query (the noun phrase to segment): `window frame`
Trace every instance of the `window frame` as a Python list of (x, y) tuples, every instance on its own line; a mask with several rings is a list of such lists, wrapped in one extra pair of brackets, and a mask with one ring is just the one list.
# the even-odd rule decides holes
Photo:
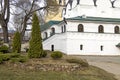
[(83, 24), (79, 24), (78, 27), (78, 32), (84, 32), (84, 25)]
[(99, 25), (98, 28), (98, 33), (104, 33), (104, 26), (103, 25)]

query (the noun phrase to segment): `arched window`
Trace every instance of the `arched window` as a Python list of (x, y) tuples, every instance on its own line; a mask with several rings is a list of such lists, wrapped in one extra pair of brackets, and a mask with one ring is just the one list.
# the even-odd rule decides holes
[(119, 33), (119, 26), (115, 26), (114, 31), (114, 33)]
[(46, 37), (43, 38), (47, 38), (48, 36), (47, 32), (44, 32), (44, 36)]
[(84, 32), (84, 28), (82, 24), (79, 24), (78, 27), (78, 32)]
[(99, 33), (104, 33), (104, 29), (103, 25), (99, 25), (98, 30)]
[(55, 28), (51, 28), (51, 35), (55, 34)]

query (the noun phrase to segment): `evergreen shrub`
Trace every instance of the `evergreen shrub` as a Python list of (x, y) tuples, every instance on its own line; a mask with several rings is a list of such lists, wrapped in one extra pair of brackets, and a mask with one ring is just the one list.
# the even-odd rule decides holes
[(15, 58), (20, 57), (20, 54), (18, 53), (11, 53), (8, 55), (12, 58)]
[(23, 60), (24, 59), (20, 57), (20, 54), (16, 53), (8, 53), (6, 54), (0, 54), (0, 63), (4, 63), (2, 62), (10, 60), (12, 59), (15, 58), (20, 58), (19, 62), (20, 60), (22, 63)]
[(21, 49), (21, 36), (19, 32), (17, 31), (14, 35), (12, 46), (12, 48), (13, 52), (20, 53)]
[(14, 63), (19, 62), (23, 63), (27, 61), (27, 58), (25, 56), (21, 56), (17, 58), (12, 58), (11, 57), (10, 62)]
[(0, 58), (0, 64), (4, 62), (3, 61), (1, 57)]
[(38, 58), (42, 57), (43, 52), (42, 41), (40, 29), (39, 20), (37, 15), (35, 13), (33, 16), (32, 28), (31, 37), (29, 44), (29, 48), (28, 55), (29, 58)]
[(51, 53), (51, 57), (54, 59), (58, 59), (62, 58), (63, 54), (63, 53), (59, 51), (55, 51)]
[(0, 54), (5, 54), (2, 52), (0, 52)]
[(2, 61), (8, 61), (10, 58), (10, 56), (6, 54), (0, 54), (0, 64), (4, 62)]
[(42, 57), (46, 57), (47, 55), (47, 51), (44, 50), (41, 56)]
[(4, 53), (8, 53), (9, 51), (9, 47), (5, 45), (1, 45), (3, 46), (0, 46), (0, 52)]

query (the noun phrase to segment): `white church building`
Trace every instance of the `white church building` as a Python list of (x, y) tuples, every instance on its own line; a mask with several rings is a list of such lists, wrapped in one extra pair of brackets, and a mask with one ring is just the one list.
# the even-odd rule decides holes
[(66, 20), (58, 21), (50, 21), (42, 26), (41, 28), (43, 41), (43, 48), (46, 50), (56, 51), (60, 51), (68, 55), (120, 55), (120, 5), (120, 1), (118, 0), (114, 3), (114, 8), (112, 4), (112, 7), (111, 4), (110, 0), (97, 0), (96, 4), (97, 6), (94, 5), (93, 0), (80, 0), (80, 4), (76, 5), (76, 0), (73, 0), (73, 4), (71, 10), (69, 4), (67, 5), (66, 12), (65, 11), (63, 7), (62, 17), (66, 18), (64, 19)]

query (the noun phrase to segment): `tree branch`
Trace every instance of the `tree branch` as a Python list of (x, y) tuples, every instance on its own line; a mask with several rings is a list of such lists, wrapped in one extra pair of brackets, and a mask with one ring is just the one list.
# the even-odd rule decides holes
[(33, 8), (35, 1), (36, 0), (33, 0), (31, 8), (29, 12), (31, 12)]
[(40, 10), (48, 8), (48, 6), (43, 6), (45, 7), (42, 7), (31, 12), (32, 13), (33, 13)]

